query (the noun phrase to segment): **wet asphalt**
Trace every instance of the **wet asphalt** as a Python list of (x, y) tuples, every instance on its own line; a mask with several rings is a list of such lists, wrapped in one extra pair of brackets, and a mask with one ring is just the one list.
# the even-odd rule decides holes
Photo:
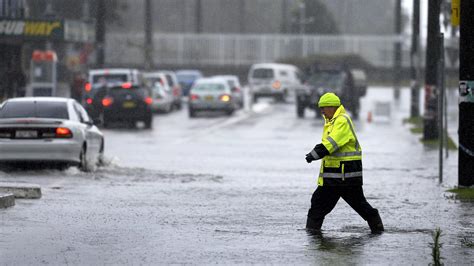
[[(17, 200), (16, 207), (0, 210), (0, 264), (11, 265), (186, 264), (397, 264), (426, 265), (432, 263), (431, 248), (433, 230), (439, 227), (442, 231), (441, 261), (447, 265), (473, 265), (474, 249), (465, 244), (474, 241), (473, 203), (456, 201), (446, 190), (457, 185), (457, 152), (452, 151), (445, 162), (444, 179), (440, 184), (438, 178), (438, 149), (420, 144), (421, 135), (410, 133), (408, 125), (401, 122), (409, 113), (409, 90), (402, 90), (401, 101), (394, 101), (392, 90), (373, 87), (363, 99), (360, 119), (354, 123), (363, 151), (364, 177), (364, 192), (370, 204), (379, 210), (387, 231), (380, 235), (372, 235), (365, 221), (342, 200), (326, 218), (321, 236), (308, 234), (304, 229), (311, 196), (315, 188), (319, 162), (307, 164), (303, 156), (320, 141), (323, 122), (314, 118), (314, 113), (307, 110), (305, 119), (297, 119), (294, 103), (281, 104), (265, 99), (257, 105), (255, 113), (238, 112), (231, 117), (219, 114), (205, 113), (194, 119), (188, 118), (186, 109), (169, 114), (155, 116), (153, 130), (105, 129), (107, 165), (91, 173), (83, 173), (75, 168), (64, 170), (29, 170), (0, 172), (0, 182), (27, 182), (41, 185), (43, 196), (40, 200)], [(455, 134), (457, 127), (457, 97), (451, 92), (449, 99), (449, 133)], [(390, 113), (375, 114), (376, 101), (390, 105)], [(368, 111), (372, 112), (372, 123), (367, 122)]]

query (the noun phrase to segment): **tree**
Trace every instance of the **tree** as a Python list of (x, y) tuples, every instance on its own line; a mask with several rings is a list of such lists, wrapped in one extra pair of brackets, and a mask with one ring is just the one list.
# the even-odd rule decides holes
[[(338, 34), (339, 32), (337, 25), (334, 18), (332, 14), (325, 5), (320, 2), (320, 0), (305, 0), (301, 3), (305, 3), (302, 10), (299, 6), (294, 6), (292, 13), (291, 26), (292, 32), (300, 32), (301, 24), (304, 23), (304, 33), (315, 34)], [(301, 11), (305, 12), (303, 17), (306, 19), (301, 20)]]

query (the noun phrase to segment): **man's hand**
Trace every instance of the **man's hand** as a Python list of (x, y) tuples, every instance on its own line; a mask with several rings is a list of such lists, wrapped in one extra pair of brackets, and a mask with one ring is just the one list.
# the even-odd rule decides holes
[(306, 153), (306, 158), (305, 158), (308, 164), (309, 163), (310, 163), (314, 160), (316, 159), (311, 155), (313, 154), (309, 153), (307, 155)]

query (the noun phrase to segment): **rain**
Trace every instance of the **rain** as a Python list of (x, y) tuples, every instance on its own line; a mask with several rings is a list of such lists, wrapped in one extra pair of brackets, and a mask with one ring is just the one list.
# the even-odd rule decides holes
[[(181, 0), (97, 0), (65, 1), (53, 0), (0, 0), (0, 265), (121, 265), (216, 264), (381, 265), (472, 265), (474, 258), (473, 160), (472, 123), (469, 113), (474, 105), (474, 83), (469, 65), (472, 38), (460, 25), (474, 26), (473, 20), (458, 15), (474, 11), (467, 0), (360, 0), (356, 1), (330, 0)], [(347, 161), (362, 161), (363, 195), (383, 220), (383, 231), (377, 231), (342, 198), (325, 218), (320, 229), (306, 224), (314, 190), (331, 187), (331, 180), (322, 174), (342, 174), (341, 183), (351, 190), (361, 187), (348, 182), (352, 174)], [(362, 153), (361, 158), (338, 159), (338, 172), (327, 172), (327, 162), (343, 149), (354, 149), (328, 137), (342, 119), (347, 125), (345, 134), (358, 144), (352, 154)], [(347, 113), (347, 123), (339, 104), (322, 106), (323, 95), (334, 92)], [(337, 109), (334, 120), (328, 118), (327, 107)], [(327, 153), (320, 159), (320, 142)], [(308, 154), (314, 154), (312, 163), (307, 163)]]

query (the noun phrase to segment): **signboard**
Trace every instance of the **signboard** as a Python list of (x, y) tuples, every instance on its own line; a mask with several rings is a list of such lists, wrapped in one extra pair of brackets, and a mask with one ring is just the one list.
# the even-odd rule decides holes
[(87, 22), (79, 20), (40, 20), (0, 18), (0, 38), (3, 37), (23, 39), (39, 39), (54, 40), (76, 42), (85, 42), (90, 43), (95, 41), (95, 27), (93, 22)]
[(0, 19), (0, 36), (15, 37), (19, 37), (27, 39), (31, 38), (36, 39), (55, 39), (62, 40), (64, 35), (64, 23), (60, 20), (30, 20), (8, 19)]
[(451, 24), (454, 26), (459, 26), (460, 22), (460, 0), (452, 0), (451, 3)]

